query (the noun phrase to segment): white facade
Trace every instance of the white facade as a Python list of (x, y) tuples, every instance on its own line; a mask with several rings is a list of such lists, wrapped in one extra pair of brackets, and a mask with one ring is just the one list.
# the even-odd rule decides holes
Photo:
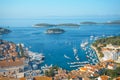
[(118, 60), (120, 56), (120, 52), (118, 52), (115, 50), (107, 50), (103, 51), (104, 56), (102, 60), (104, 60), (102, 61), (113, 59), (111, 60), (117, 61)]

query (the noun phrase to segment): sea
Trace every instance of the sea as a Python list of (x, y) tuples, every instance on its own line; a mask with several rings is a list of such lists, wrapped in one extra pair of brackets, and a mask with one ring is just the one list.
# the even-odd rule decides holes
[[(38, 53), (38, 54), (41, 53), (45, 56), (44, 64), (43, 62), (40, 66), (42, 66), (46, 64), (48, 65), (52, 65), (50, 64), (56, 65), (64, 69), (69, 70), (77, 69), (78, 67), (73, 68), (67, 63), (76, 62), (80, 62), (89, 61), (91, 64), (93, 59), (97, 60), (96, 62), (97, 64), (98, 59), (94, 50), (91, 49), (90, 45), (98, 38), (114, 36), (120, 36), (120, 26), (119, 24), (113, 25), (80, 25), (80, 27), (68, 27), (64, 26), (58, 27), (65, 30), (65, 33), (61, 34), (45, 34), (44, 32), (51, 27), (47, 27), (37, 28), (33, 26), (34, 24), (41, 23), (59, 24), (60, 23), (75, 23), (79, 24), (81, 22), (88, 21), (99, 22), (103, 22), (116, 20), (120, 20), (120, 17), (66, 17), (68, 18), (60, 17), (51, 17), (49, 18), (30, 19), (0, 19), (0, 27), (2, 27), (10, 29), (12, 32), (8, 34), (0, 35), (0, 39), (6, 40), (7, 41), (11, 41), (17, 44), (19, 43), (23, 43), (29, 50)], [(80, 45), (82, 45), (80, 44), (86, 41), (88, 41), (88, 44), (86, 48), (88, 50), (83, 49)], [(80, 60), (76, 60), (73, 49), (74, 47), (77, 51), (77, 55), (79, 59)], [(92, 55), (91, 60), (90, 62), (86, 56), (88, 55)], [(93, 38), (95, 39), (91, 39), (91, 36), (95, 37)], [(65, 56), (66, 54), (67, 58)]]

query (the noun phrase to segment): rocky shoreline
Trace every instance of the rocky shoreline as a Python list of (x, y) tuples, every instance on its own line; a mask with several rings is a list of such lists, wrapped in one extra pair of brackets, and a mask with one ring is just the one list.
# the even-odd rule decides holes
[(0, 27), (0, 35), (5, 34), (7, 34), (11, 32), (11, 30), (3, 28)]
[(101, 58), (99, 56), (101, 55), (97, 52), (99, 51), (95, 48), (97, 47), (95, 47), (92, 45), (91, 44), (91, 48), (95, 51), (99, 61), (102, 62)]
[(91, 46), (92, 49), (94, 49), (97, 55), (100, 62), (107, 60), (114, 60), (116, 62), (120, 63), (120, 57), (119, 59), (120, 53), (120, 36), (113, 36), (115, 37), (111, 37), (99, 39), (94, 42)]

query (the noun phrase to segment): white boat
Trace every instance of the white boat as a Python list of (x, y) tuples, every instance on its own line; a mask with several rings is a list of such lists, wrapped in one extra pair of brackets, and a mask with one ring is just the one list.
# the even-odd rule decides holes
[(41, 69), (48, 69), (52, 67), (52, 63), (49, 67), (46, 63), (45, 66), (42, 66)]
[(76, 55), (78, 52), (79, 51), (75, 48), (73, 48), (74, 55)]
[(77, 58), (75, 59), (79, 61), (79, 59), (78, 54), (75, 58)]
[(72, 59), (71, 58), (64, 54), (64, 57), (68, 59)]
[(87, 55), (86, 55), (87, 58), (91, 57)]
[(94, 36), (90, 36), (90, 40), (93, 40)]
[(83, 67), (85, 65), (72, 65), (69, 67)]
[(87, 61), (83, 61), (85, 62), (75, 62), (67, 63), (72, 65), (79, 64), (88, 64), (90, 62)]
[(39, 61), (43, 60), (45, 56), (44, 57), (42, 53), (36, 53), (31, 51), (27, 51), (28, 55), (30, 58), (30, 60), (35, 60)]
[(82, 42), (80, 46), (83, 48), (84, 48), (88, 45), (88, 41), (84, 41), (86, 42)]
[(86, 55), (88, 52), (85, 52)]

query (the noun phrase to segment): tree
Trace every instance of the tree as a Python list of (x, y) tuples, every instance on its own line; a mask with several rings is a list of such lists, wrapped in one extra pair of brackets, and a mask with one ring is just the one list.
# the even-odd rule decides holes
[(49, 69), (50, 70), (45, 71), (45, 75), (49, 77), (54, 77), (55, 73), (55, 71), (58, 71), (59, 67), (58, 66), (54, 66)]
[(104, 57), (104, 55), (101, 51), (99, 54), (100, 54), (99, 57), (102, 57), (100, 58)]
[(21, 55), (20, 56), (22, 57), (26, 56), (24, 54), (24, 50), (21, 44), (19, 44), (19, 47)]

